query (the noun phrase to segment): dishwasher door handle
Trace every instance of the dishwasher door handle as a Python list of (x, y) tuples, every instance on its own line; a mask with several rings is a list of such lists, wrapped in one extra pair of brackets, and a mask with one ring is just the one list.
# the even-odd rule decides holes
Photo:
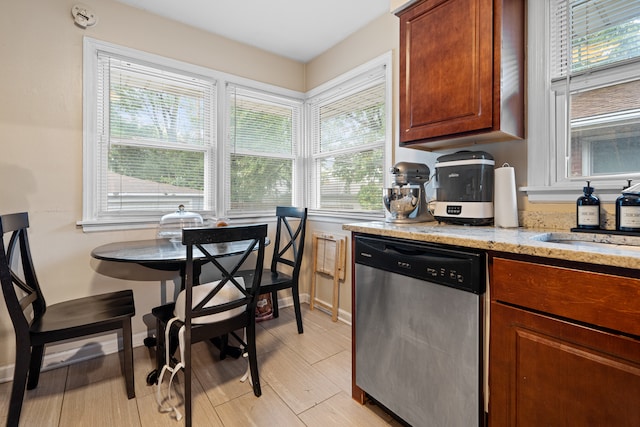
[(432, 248), (427, 250), (426, 249), (410, 245), (405, 245), (400, 243), (379, 241), (368, 241), (358, 240), (358, 253), (363, 256), (368, 258), (372, 258), (376, 256), (376, 254), (385, 255), (391, 255), (398, 254), (402, 256), (422, 256), (433, 252)]

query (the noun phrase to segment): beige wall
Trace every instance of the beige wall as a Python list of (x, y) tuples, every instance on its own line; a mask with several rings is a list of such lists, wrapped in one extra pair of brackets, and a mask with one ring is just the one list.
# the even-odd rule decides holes
[[(388, 51), (392, 51), (394, 83), (393, 104), (393, 161), (406, 160), (432, 163), (437, 154), (397, 147), (398, 63), (398, 20), (392, 13), (382, 16), (360, 31), (305, 65), (283, 58), (107, 0), (83, 0), (98, 15), (98, 25), (83, 31), (74, 25), (69, 12), (75, 1), (55, 0), (3, 1), (0, 10), (0, 139), (3, 149), (0, 161), (0, 213), (26, 211), (30, 212), (32, 248), (42, 287), (50, 303), (70, 298), (125, 288), (134, 289), (137, 314), (134, 320), (134, 333), (139, 341), (146, 334), (149, 309), (161, 302), (160, 290), (164, 289), (169, 298), (174, 285), (172, 275), (125, 265), (108, 269), (90, 258), (90, 251), (98, 245), (114, 241), (153, 237), (155, 230), (85, 233), (75, 225), (82, 213), (82, 38), (86, 36), (154, 53), (298, 91), (310, 90)], [(526, 184), (526, 140), (510, 143), (488, 144), (471, 148), (487, 150), (495, 156), (497, 165), (507, 161), (515, 167), (518, 187)], [(6, 368), (13, 360), (13, 332), (3, 304), (0, 309), (0, 380), (8, 372)], [(351, 310), (350, 264), (348, 265), (347, 280), (340, 288), (340, 310), (348, 320)], [(339, 223), (314, 218), (309, 225), (309, 238), (314, 231), (344, 234)], [(303, 295), (309, 291), (311, 247), (307, 246), (301, 286)], [(331, 301), (331, 281), (320, 279), (318, 294), (323, 301)], [(527, 205), (523, 197), (519, 208), (552, 211), (556, 206)]]
[[(386, 53), (391, 51), (393, 60), (393, 118), (397, 117), (398, 92), (394, 89), (398, 87), (398, 73), (399, 19), (390, 13), (382, 16), (331, 49), (309, 62), (306, 67), (306, 89), (311, 90), (352, 69)], [(400, 149), (397, 145), (397, 132), (394, 119), (392, 130), (394, 148), (393, 157), (387, 161), (391, 164), (398, 160), (417, 161), (430, 163), (430, 157), (429, 153), (416, 150)], [(351, 312), (351, 266), (349, 261), (347, 265), (346, 281), (340, 284), (339, 307), (343, 316), (348, 320)], [(328, 222), (319, 220), (311, 222), (309, 226), (309, 233), (319, 232), (338, 235), (350, 235), (342, 230), (342, 222), (357, 222), (357, 220), (347, 218), (340, 222)], [(321, 301), (330, 303), (332, 299), (332, 279), (318, 274), (317, 279), (317, 296)], [(305, 258), (309, 259), (301, 273), (306, 290), (311, 280), (311, 252)], [(347, 254), (351, 255), (351, 245), (348, 241)]]
[[(74, 25), (70, 11), (76, 1), (58, 0), (2, 1), (0, 12), (0, 140), (3, 148), (0, 157), (0, 213), (28, 211), (30, 215), (32, 250), (47, 303), (124, 288), (134, 289), (137, 314), (134, 320), (134, 333), (143, 336), (147, 328), (142, 317), (160, 302), (160, 284), (165, 283), (169, 291), (174, 287), (171, 277), (129, 266), (118, 267), (122, 276), (139, 277), (140, 281), (115, 279), (95, 272), (96, 262), (90, 258), (91, 249), (101, 244), (119, 240), (154, 237), (154, 229), (121, 232), (84, 233), (75, 225), (82, 215), (82, 44), (84, 35), (299, 91), (304, 91), (304, 65), (299, 63), (131, 8), (110, 0), (83, 0), (98, 16), (97, 26), (84, 30)], [(13, 362), (14, 336), (4, 303), (0, 307), (0, 379), (4, 377), (3, 367)]]
[(398, 18), (390, 14), (385, 14), (328, 51), (320, 55), (308, 63), (306, 67), (306, 89), (310, 90), (366, 62), (391, 50), (397, 50), (399, 42), (397, 37), (399, 25)]

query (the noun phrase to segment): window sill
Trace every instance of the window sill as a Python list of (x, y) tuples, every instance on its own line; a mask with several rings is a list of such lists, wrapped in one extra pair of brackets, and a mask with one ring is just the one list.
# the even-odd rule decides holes
[[(158, 227), (159, 218), (124, 218), (120, 219), (112, 218), (113, 219), (78, 221), (76, 225), (82, 228), (84, 233), (111, 231), (118, 231), (140, 229), (153, 229)], [(370, 221), (381, 221), (385, 218), (383, 214), (379, 213), (375, 214), (369, 213), (325, 211), (317, 210), (309, 210), (309, 218), (315, 221), (331, 223), (340, 223)], [(233, 217), (231, 219), (232, 224), (253, 224), (259, 222), (270, 222), (275, 220), (274, 215), (259, 215), (261, 216)]]
[(365, 221), (381, 221), (385, 219), (384, 213), (368, 213), (344, 211), (343, 212), (315, 210), (309, 209), (309, 216), (312, 220), (321, 222), (334, 223), (360, 222)]
[[(159, 224), (160, 216), (151, 218), (114, 218), (99, 220), (78, 221), (76, 225), (82, 228), (84, 233), (92, 232), (115, 231), (122, 231), (138, 229), (156, 229)], [(268, 223), (275, 222), (275, 213), (268, 215), (238, 216), (230, 217), (231, 225), (243, 225), (261, 223)], [(207, 221), (205, 221), (205, 226), (207, 225)]]
[(75, 224), (82, 228), (84, 233), (91, 232), (116, 231), (140, 229), (148, 229), (157, 228), (158, 224), (158, 219), (151, 220), (151, 219), (112, 219), (108, 220), (102, 220), (98, 221), (94, 220), (84, 221), (79, 221)]

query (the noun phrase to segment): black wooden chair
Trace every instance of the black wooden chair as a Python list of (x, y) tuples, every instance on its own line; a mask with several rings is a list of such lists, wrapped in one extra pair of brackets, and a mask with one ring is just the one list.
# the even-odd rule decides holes
[[(157, 372), (161, 381), (163, 368), (168, 358), (170, 363), (176, 363), (171, 357), (177, 346), (178, 337), (182, 335), (181, 350), (182, 357), (178, 365), (184, 369), (185, 385), (185, 425), (190, 426), (192, 422), (191, 361), (191, 344), (220, 337), (226, 337), (230, 334), (238, 340), (248, 354), (253, 390), (256, 397), (261, 395), (255, 340), (256, 333), (255, 312), (264, 258), (267, 224), (246, 226), (184, 229), (182, 240), (187, 250), (185, 288), (178, 297), (175, 303), (167, 304), (153, 309), (152, 313), (157, 319)], [(209, 254), (206, 244), (227, 244), (240, 241), (250, 241), (246, 249), (231, 267), (223, 265), (222, 259)], [(223, 277), (218, 281), (205, 284), (199, 284), (201, 268), (210, 265)], [(238, 336), (235, 332), (244, 328), (246, 332), (246, 340)], [(193, 255), (198, 252), (204, 255), (203, 259)]]
[[(0, 252), (0, 279), (6, 305), (15, 330), (16, 342), (16, 355), (13, 381), (7, 426), (18, 426), (26, 384), (28, 390), (37, 387), (46, 344), (112, 331), (122, 330), (124, 353), (124, 370), (128, 399), (135, 398), (131, 319), (136, 314), (132, 290), (126, 290), (76, 299), (51, 305), (47, 305), (37, 279), (31, 256), (27, 232), (29, 226), (28, 213), (0, 215), (0, 233), (3, 243)], [(12, 233), (7, 245), (4, 238), (7, 233)]]
[[(279, 314), (277, 292), (286, 289), (291, 289), (294, 305), (298, 333), (303, 333), (303, 328), (299, 292), (299, 279), (300, 269), (303, 257), (305, 238), (307, 214), (307, 208), (283, 207), (276, 207), (277, 226), (273, 254), (270, 270), (263, 270), (260, 293), (265, 294), (270, 293), (273, 307), (273, 316), (278, 318)], [(283, 271), (282, 267), (289, 268), (290, 271)]]

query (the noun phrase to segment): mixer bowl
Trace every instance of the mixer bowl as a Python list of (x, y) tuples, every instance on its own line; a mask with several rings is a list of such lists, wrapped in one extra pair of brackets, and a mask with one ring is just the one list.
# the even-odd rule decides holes
[(383, 201), (386, 209), (391, 214), (393, 218), (408, 218), (418, 207), (420, 192), (420, 188), (404, 187), (392, 187), (383, 189)]

